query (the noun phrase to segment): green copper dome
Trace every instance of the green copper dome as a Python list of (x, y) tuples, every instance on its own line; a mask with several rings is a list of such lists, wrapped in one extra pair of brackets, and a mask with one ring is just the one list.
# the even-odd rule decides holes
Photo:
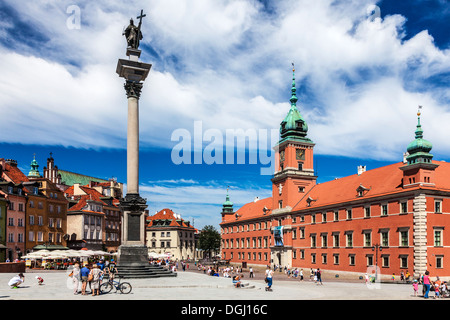
[(415, 133), (415, 140), (414, 140), (408, 144), (407, 151), (409, 154), (406, 159), (408, 162), (408, 164), (421, 163), (430, 163), (433, 155), (429, 153), (432, 148), (432, 144), (428, 141), (423, 138), (423, 131), (420, 122), (420, 113), (418, 113), (418, 122)]
[(40, 177), (40, 176), (38, 168), (39, 167), (38, 163), (35, 158), (35, 155), (34, 158), (30, 164), (31, 168), (28, 174), (28, 177)]
[(226, 196), (226, 200), (223, 204), (223, 207), (232, 207), (233, 205), (233, 204), (230, 200), (230, 198), (228, 194), (228, 192)]
[(224, 214), (229, 213), (233, 213), (233, 204), (230, 200), (230, 198), (228, 192), (228, 187), (227, 190), (226, 200), (223, 204), (223, 206), (222, 213)]
[(301, 141), (312, 142), (309, 138), (306, 137), (308, 129), (307, 123), (306, 122), (301, 115), (296, 105), (298, 99), (296, 95), (295, 76), (295, 69), (293, 69), (293, 79), (292, 83), (290, 103), (291, 103), (291, 107), (288, 113), (280, 125), (280, 134), (281, 138), (280, 142), (287, 140), (297, 140)]

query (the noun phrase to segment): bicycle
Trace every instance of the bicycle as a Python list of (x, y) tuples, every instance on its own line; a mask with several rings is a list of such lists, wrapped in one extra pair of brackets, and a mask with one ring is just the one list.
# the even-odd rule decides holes
[(119, 281), (115, 281), (112, 279), (108, 279), (108, 281), (101, 284), (100, 287), (100, 291), (103, 295), (104, 292), (105, 294), (111, 292), (111, 291), (114, 287), (116, 290), (115, 292), (119, 291), (124, 294), (127, 294), (131, 292), (132, 288), (131, 284), (127, 282), (121, 282), (121, 278), (119, 276)]

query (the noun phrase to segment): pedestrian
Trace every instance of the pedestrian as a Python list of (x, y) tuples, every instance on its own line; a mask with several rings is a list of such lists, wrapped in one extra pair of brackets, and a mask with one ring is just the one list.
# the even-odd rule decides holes
[(241, 283), (239, 275), (237, 275), (233, 277), (232, 282), (233, 282), (235, 287), (238, 288), (242, 287), (241, 286)]
[(250, 274), (249, 277), (252, 278), (254, 277), (253, 270), (253, 269), (251, 266), (249, 269)]
[(435, 295), (434, 298), (435, 299), (440, 297), (440, 284), (439, 284), (435, 282), (433, 285), (435, 286), (433, 287)]
[(303, 273), (303, 269), (301, 269), (300, 272), (300, 281), (303, 281), (304, 277)]
[(81, 267), (80, 274), (82, 283), (81, 294), (84, 295), (86, 294), (86, 287), (88, 282), (88, 278), (90, 271), (90, 270), (88, 267), (88, 265), (84, 265), (82, 269)]
[(418, 281), (416, 280), (414, 280), (413, 283), (414, 296), (417, 296), (418, 294)]
[(115, 277), (118, 272), (116, 265), (114, 261), (115, 260), (112, 260), (109, 266), (109, 278), (112, 280), (114, 280)]
[(323, 285), (321, 277), (321, 272), (319, 268), (317, 270), (317, 281), (322, 285)]
[(103, 271), (105, 266), (104, 262), (102, 261), (104, 260), (100, 260), (97, 264), (97, 265), (101, 271)]
[(100, 277), (103, 273), (97, 264), (94, 264), (92, 270), (90, 271), (90, 275), (92, 275), (92, 277), (91, 284), (92, 296), (99, 295)]
[(19, 273), (18, 275), (11, 278), (8, 284), (12, 289), (17, 289), (19, 285), (20, 285), (25, 281), (23, 273)]
[(272, 291), (273, 277), (274, 272), (268, 267), (267, 271), (266, 269), (266, 273), (267, 287), (264, 289), (267, 291)]
[(78, 294), (78, 290), (79, 284), (81, 277), (80, 268), (78, 263), (76, 263), (75, 262), (73, 271), (72, 271), (70, 276), (72, 277), (73, 289), (73, 293), (74, 295)]
[(428, 269), (425, 273), (425, 275), (423, 277), (423, 286), (425, 290), (424, 297), (426, 299), (430, 298), (429, 297), (429, 293), (431, 285), (431, 282), (429, 276), (429, 272)]
[(367, 273), (365, 273), (365, 283), (367, 284), (369, 281), (369, 277)]

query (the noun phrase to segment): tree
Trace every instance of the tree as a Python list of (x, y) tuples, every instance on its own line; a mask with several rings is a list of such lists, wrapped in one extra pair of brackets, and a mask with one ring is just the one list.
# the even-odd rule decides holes
[(202, 230), (200, 233), (199, 238), (199, 248), (203, 250), (208, 252), (209, 257), (211, 257), (211, 251), (217, 252), (220, 250), (221, 236), (219, 232), (211, 225), (206, 225)]

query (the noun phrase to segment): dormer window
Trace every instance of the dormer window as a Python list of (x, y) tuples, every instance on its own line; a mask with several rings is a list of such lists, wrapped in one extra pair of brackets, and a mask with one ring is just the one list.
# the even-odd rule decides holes
[(357, 196), (360, 197), (361, 197), (365, 195), (369, 191), (370, 191), (371, 188), (368, 188), (364, 187), (361, 183), (357, 189), (356, 188)]
[(311, 207), (311, 203), (317, 201), (317, 199), (314, 199), (309, 196), (306, 201), (307, 203), (308, 208), (310, 205)]

